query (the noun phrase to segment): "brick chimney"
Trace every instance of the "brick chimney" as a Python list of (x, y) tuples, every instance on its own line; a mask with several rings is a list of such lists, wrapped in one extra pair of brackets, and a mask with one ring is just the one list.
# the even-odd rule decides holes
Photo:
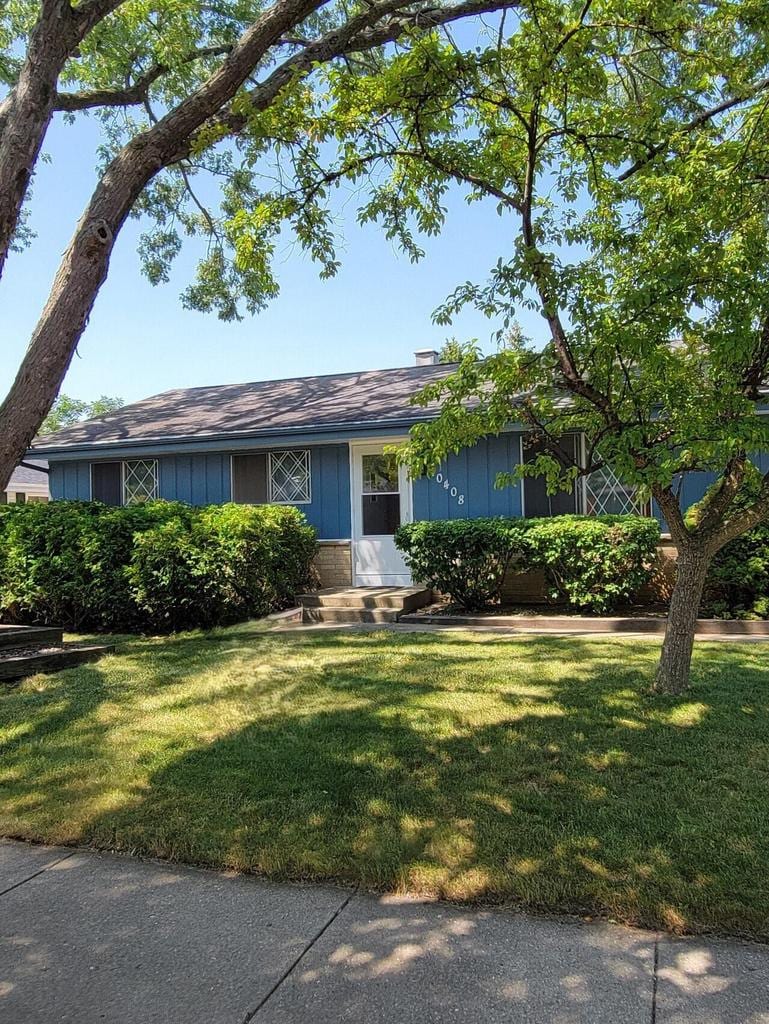
[(437, 364), (439, 360), (439, 354), (437, 350), (431, 349), (421, 349), (415, 351), (415, 365), (420, 366)]

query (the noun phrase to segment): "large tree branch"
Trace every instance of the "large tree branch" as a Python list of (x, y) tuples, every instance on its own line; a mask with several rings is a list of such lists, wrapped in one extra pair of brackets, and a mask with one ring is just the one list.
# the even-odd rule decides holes
[[(701, 112), (686, 123), (675, 127), (673, 135), (689, 134), (708, 123), (720, 115), (752, 99), (769, 88), (769, 78), (765, 78), (756, 83), (753, 87), (710, 108)], [(671, 144), (672, 138), (667, 138), (656, 144), (649, 146), (647, 153), (638, 159), (629, 167), (619, 175), (619, 181), (624, 181), (628, 179), (650, 163), (658, 156), (667, 150)]]
[(678, 497), (674, 492), (672, 486), (658, 486), (652, 488), (652, 495), (657, 502), (668, 526), (671, 536), (679, 551), (683, 550), (691, 544), (692, 538), (685, 522)]
[(747, 509), (739, 513), (727, 521), (720, 529), (713, 533), (709, 539), (709, 554), (714, 554), (732, 540), (765, 521), (769, 520), (769, 472), (764, 477), (760, 494), (757, 500)]
[(52, 113), (52, 106), (58, 77), (68, 56), (79, 40), (73, 12), (68, 0), (47, 0), (41, 7), (38, 20), (31, 32), (26, 55), (17, 81), (0, 105), (0, 277), (18, 223), (21, 209)]
[[(467, 0), (444, 7), (425, 8), (409, 12), (397, 9), (414, 5), (412, 0), (394, 0), (390, 3), (371, 6), (341, 26), (328, 32), (309, 43), (299, 52), (288, 58), (248, 93), (249, 112), (227, 110), (210, 122), (210, 127), (214, 135), (237, 135), (243, 132), (252, 116), (269, 107), (284, 88), (298, 77), (309, 73), (315, 65), (325, 63), (336, 58), (373, 49), (395, 41), (410, 29), (429, 30), (466, 17), (517, 7), (520, 0)], [(182, 140), (171, 163), (175, 163), (189, 156), (195, 145), (195, 139), (191, 136)]]
[(697, 525), (696, 532), (706, 536), (715, 531), (723, 519), (744, 480), (747, 466), (747, 453), (739, 452), (729, 460), (722, 477), (718, 490), (713, 492), (706, 500), (703, 513)]
[(128, 0), (84, 0), (73, 9), (81, 40), (97, 25)]
[[(147, 183), (163, 168), (187, 156), (193, 147), (196, 134), (205, 124), (229, 131), (242, 130), (248, 117), (232, 113), (218, 118), (267, 52), (326, 0), (279, 0), (253, 23), (206, 82), (145, 132), (130, 141), (111, 162), (97, 186), (60, 265), (47, 302), (9, 394), (0, 408), (0, 479), (6, 481), (39, 428), (61, 384), (107, 272), (114, 243), (130, 211)], [(316, 64), (359, 49), (373, 48), (397, 38), (410, 27), (429, 28), (472, 14), (488, 12), (512, 5), (501, 0), (466, 0), (453, 6), (398, 14), (408, 4), (396, 1), (373, 5), (289, 58), (250, 93), (252, 110), (265, 109), (295, 76), (309, 73)]]
[[(74, 112), (93, 108), (106, 106), (123, 107), (143, 104), (146, 100), (151, 86), (164, 75), (173, 69), (167, 64), (156, 64), (137, 79), (133, 84), (120, 89), (100, 89), (69, 93), (57, 93), (54, 108), (58, 111)], [(232, 45), (224, 45), (203, 47), (187, 55), (179, 61), (177, 66), (192, 63), (202, 59), (226, 55), (232, 51)]]
[(126, 0), (87, 0), (74, 8), (68, 0), (42, 0), (38, 19), (30, 33), (28, 46), (18, 79), (0, 105), (0, 278), (16, 230), (33, 171), (53, 112), (58, 79), (66, 62), (91, 30)]

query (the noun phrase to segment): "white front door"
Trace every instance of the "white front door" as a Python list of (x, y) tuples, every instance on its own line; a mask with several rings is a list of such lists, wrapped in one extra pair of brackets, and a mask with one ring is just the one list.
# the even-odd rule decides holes
[(402, 555), (395, 546), (393, 536), (398, 526), (412, 520), (411, 487), (405, 467), (399, 466), (394, 455), (384, 453), (385, 443), (351, 444), (353, 559), (353, 582), (355, 586), (411, 585), (411, 578)]

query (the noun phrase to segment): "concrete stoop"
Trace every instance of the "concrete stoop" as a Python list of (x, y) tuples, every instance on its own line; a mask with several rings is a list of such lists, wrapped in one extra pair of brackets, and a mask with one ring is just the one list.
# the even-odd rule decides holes
[(402, 615), (413, 612), (431, 602), (432, 594), (429, 589), (418, 587), (393, 586), (389, 587), (348, 587), (326, 588), (299, 596), (298, 600), (303, 610), (303, 622), (308, 623), (384, 623), (397, 621)]

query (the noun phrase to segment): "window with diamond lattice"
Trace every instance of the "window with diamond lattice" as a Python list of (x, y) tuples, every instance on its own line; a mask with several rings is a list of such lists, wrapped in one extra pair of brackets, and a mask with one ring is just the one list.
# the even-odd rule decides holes
[(270, 500), (275, 503), (306, 504), (311, 502), (310, 452), (306, 450), (270, 452)]
[(123, 462), (123, 504), (128, 505), (157, 497), (157, 462), (153, 460)]
[(584, 498), (585, 510), (588, 515), (627, 514), (648, 514), (648, 505), (638, 499), (636, 488), (623, 484), (610, 467), (603, 467), (585, 478)]

